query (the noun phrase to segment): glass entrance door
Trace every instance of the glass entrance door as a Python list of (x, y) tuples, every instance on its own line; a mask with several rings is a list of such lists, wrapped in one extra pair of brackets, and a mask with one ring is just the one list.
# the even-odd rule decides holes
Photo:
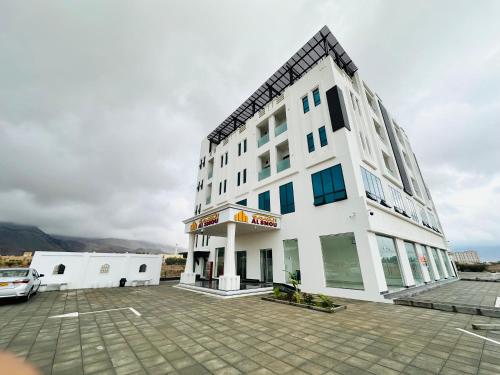
[(264, 282), (272, 282), (273, 280), (273, 274), (272, 253), (272, 249), (261, 249), (260, 252), (261, 275), (261, 281)]
[(246, 271), (247, 265), (247, 252), (245, 251), (237, 251), (236, 254), (236, 274), (240, 276), (240, 280), (242, 281), (246, 279), (247, 279), (247, 275)]

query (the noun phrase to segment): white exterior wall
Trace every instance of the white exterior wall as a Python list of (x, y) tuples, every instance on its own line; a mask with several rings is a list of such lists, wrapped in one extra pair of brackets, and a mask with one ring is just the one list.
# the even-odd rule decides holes
[[(205, 187), (196, 193), (195, 206), (201, 205), (201, 214), (224, 204), (247, 199), (247, 207), (258, 208), (258, 194), (269, 189), (271, 198), (271, 212), (280, 214), (279, 186), (293, 181), (295, 212), (283, 215), (281, 219), (281, 230), (241, 236), (236, 233), (236, 250), (247, 250), (247, 278), (260, 279), (260, 249), (273, 249), (273, 282), (285, 282), (283, 239), (298, 239), (302, 290), (336, 296), (369, 300), (382, 300), (387, 287), (376, 240), (376, 234), (384, 234), (397, 239), (403, 275), (409, 287), (415, 284), (402, 241), (407, 241), (443, 249), (447, 248), (444, 236), (366, 198), (360, 165), (380, 178), (388, 201), (390, 184), (401, 191), (403, 196), (401, 179), (390, 174), (385, 167), (382, 151), (394, 157), (389, 143), (382, 141), (375, 130), (373, 119), (377, 120), (385, 133), (385, 126), (378, 107), (374, 110), (368, 105), (364, 84), (356, 73), (352, 80), (328, 57), (321, 61), (305, 75), (284, 90), (284, 99), (278, 103), (276, 98), (268, 104), (262, 117), (258, 114), (248, 120), (244, 128), (235, 131), (209, 153), (209, 140), (203, 139), (199, 159), (206, 159), (205, 166), (199, 169), (198, 180)], [(326, 288), (321, 247), (319, 236), (354, 231), (365, 290)], [(341, 163), (348, 199), (317, 207), (313, 205), (311, 174)], [(352, 131), (343, 128), (333, 132), (325, 92), (336, 84), (341, 88)], [(422, 193), (412, 198), (415, 204), (438, 218), (430, 196), (426, 196), (424, 183), (413, 158), (409, 158), (409, 173)], [(291, 167), (278, 174), (276, 170), (276, 147), (287, 140), (289, 145)], [(209, 261), (215, 262), (215, 247), (226, 247), (226, 237), (211, 237), (208, 247), (202, 248), (201, 235), (195, 251), (210, 250)], [(270, 154), (271, 176), (258, 182), (259, 156), (266, 152)], [(285, 106), (288, 131), (274, 136), (274, 115)], [(269, 143), (257, 148), (258, 125), (269, 119)], [(321, 148), (318, 130), (324, 125), (329, 145)], [(400, 145), (408, 155), (413, 155), (405, 134), (400, 128), (402, 139)], [(306, 134), (313, 132), (315, 151), (308, 153)], [(237, 187), (237, 175), (247, 168), (247, 183)], [(238, 144), (247, 138), (248, 151), (238, 157)], [(315, 107), (311, 91), (319, 87), (321, 104)], [(301, 98), (308, 93), (310, 111), (304, 115)], [(227, 179), (227, 192), (219, 195), (219, 182)], [(213, 177), (208, 178), (208, 166), (212, 156), (214, 161)], [(213, 184), (210, 204), (205, 204), (209, 183)], [(350, 93), (359, 101), (359, 110), (354, 111)], [(220, 159), (228, 151), (228, 165), (220, 166)], [(361, 138), (370, 145), (363, 148)], [(424, 272), (425, 281), (430, 281), (428, 273)]]
[[(162, 255), (135, 254), (129, 253), (124, 254), (110, 253), (89, 253), (36, 251), (30, 267), (36, 269), (39, 274), (44, 274), (41, 284), (64, 284), (60, 289), (77, 289), (90, 288), (117, 287), (121, 278), (127, 278), (127, 286), (135, 285), (137, 281), (143, 282), (147, 281), (147, 285), (159, 285), (162, 260)], [(54, 268), (60, 264), (66, 265), (64, 274), (53, 274)], [(109, 264), (109, 273), (99, 273), (103, 264)], [(146, 272), (140, 274), (139, 266), (146, 263)]]

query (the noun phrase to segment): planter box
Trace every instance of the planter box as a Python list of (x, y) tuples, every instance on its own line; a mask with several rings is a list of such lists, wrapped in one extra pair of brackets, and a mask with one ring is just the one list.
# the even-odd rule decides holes
[(338, 305), (334, 304), (334, 307), (330, 308), (325, 308), (314, 305), (301, 304), (289, 301), (284, 300), (280, 300), (272, 297), (262, 297), (262, 300), (269, 301), (277, 303), (286, 304), (313, 310), (318, 311), (329, 313), (333, 313), (347, 308), (347, 306), (343, 305)]

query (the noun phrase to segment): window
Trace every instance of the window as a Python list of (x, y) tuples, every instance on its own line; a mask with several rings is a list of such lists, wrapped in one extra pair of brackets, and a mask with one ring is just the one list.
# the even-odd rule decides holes
[(317, 106), (321, 104), (321, 102), (319, 90), (317, 87), (314, 91), (313, 89), (313, 97), (314, 105)]
[(147, 265), (145, 264), (141, 264), (139, 268), (139, 273), (145, 273), (147, 268)]
[(219, 195), (223, 194), (222, 193), (222, 180), (219, 184)]
[(387, 285), (389, 290), (394, 289), (398, 289), (404, 286), (402, 275), (400, 268), (399, 261), (396, 249), (396, 246), (393, 238), (377, 235), (376, 237), (377, 239), (380, 256), (382, 264)]
[(415, 205), (413, 201), (410, 197), (406, 197), (406, 207), (411, 217), (414, 221), (418, 223), (419, 221), (418, 215), (416, 210)]
[(386, 168), (389, 172), (391, 175), (396, 176), (396, 173), (394, 167), (393, 161), (391, 157), (384, 152), (382, 152), (384, 163)]
[(441, 262), (437, 252), (436, 248), (431, 248), (431, 252), (433, 256), (437, 269), (439, 276), (440, 274), (439, 279), (443, 279), (444, 278), (444, 274)]
[(280, 186), (279, 190), (280, 196), (280, 202), (281, 214), (285, 214), (295, 212), (294, 199), (293, 184), (294, 183), (290, 182), (286, 184), (281, 186)]
[(326, 130), (324, 126), (318, 129), (319, 133), (320, 143), (321, 147), (323, 147), (327, 145), (328, 143), (326, 132)]
[(422, 250), (425, 257), (425, 267), (428, 269), (430, 278), (431, 281), (435, 281), (436, 279), (433, 268), (431, 262), (431, 255), (427, 247), (423, 245), (420, 245)]
[(303, 110), (304, 114), (305, 113), (309, 112), (309, 106), (308, 97), (306, 96), (302, 98)]
[(199, 237), (196, 233), (195, 238), (195, 242), (194, 247), (197, 248), (198, 246), (198, 237)]
[(402, 214), (404, 211), (404, 205), (403, 200), (401, 194), (401, 192), (393, 187), (394, 186), (389, 185), (389, 189), (391, 193), (392, 198), (392, 202), (394, 206), (396, 211)]
[(359, 261), (354, 233), (347, 233), (332, 235), (320, 236), (326, 287), (330, 287), (363, 290), (364, 286)]
[(109, 272), (110, 265), (108, 264), (103, 264), (100, 269), (100, 273), (102, 274), (106, 273), (110, 273)]
[(424, 279), (423, 277), (421, 265), (417, 254), (416, 249), (414, 244), (409, 242), (405, 242), (405, 247), (411, 269), (416, 285), (424, 284)]
[(308, 148), (309, 153), (313, 152), (315, 149), (314, 142), (313, 133), (309, 133), (307, 136), (307, 140)]
[(226, 152), (225, 155), (225, 165), (229, 164), (228, 163), (228, 152)]
[(221, 155), (221, 164), (220, 162), (221, 169), (223, 167), (224, 163), (224, 157), (225, 156)]
[(203, 160), (203, 164), (202, 162), (204, 168), (205, 166), (206, 158), (204, 155)]
[(247, 139), (244, 139), (243, 144), (243, 152), (246, 153), (247, 151)]
[(241, 154), (242, 148), (242, 144), (240, 143), (242, 142), (238, 143), (238, 156), (242, 155)]
[(420, 216), (422, 220), (422, 224), (425, 226), (429, 225), (429, 222), (427, 214), (424, 208), (420, 208)]
[(236, 204), (244, 206), (247, 206), (247, 199), (242, 199), (244, 200), (241, 200), (237, 202), (236, 203)]
[(216, 248), (216, 257), (215, 255), (216, 261), (216, 267), (215, 265), (216, 272), (216, 276), (222, 276), (224, 273), (224, 258), (225, 248), (223, 247), (221, 248)]
[(416, 180), (412, 177), (411, 179), (412, 185), (417, 195), (417, 196), (422, 197), (422, 195), (419, 185)]
[(373, 197), (379, 200), (385, 200), (385, 198), (381, 182), (379, 178), (370, 172), (365, 169), (366, 168), (361, 167), (361, 172), (365, 188), (366, 193), (369, 199), (373, 199)]
[(283, 241), (284, 251), (284, 258), (286, 277), (286, 282), (289, 283), (291, 282), (291, 275), (300, 282), (301, 278), (300, 269), (299, 253), (298, 248), (298, 239), (291, 239)]
[(228, 180), (224, 180), (224, 187), (223, 192), (226, 193), (227, 181)]
[(259, 209), (267, 211), (271, 211), (270, 204), (270, 193), (269, 191), (265, 191), (265, 192), (259, 194), (258, 197), (258, 205)]
[(55, 266), (53, 270), (53, 274), (64, 274), (65, 270), (65, 265), (63, 264), (59, 264)]
[(247, 175), (246, 171), (248, 170), (244, 169), (243, 172), (243, 184), (245, 184), (247, 179)]
[(311, 175), (313, 189), (314, 201), (314, 205), (317, 206), (334, 202), (347, 198), (341, 165), (339, 164), (315, 173)]
[(238, 172), (237, 175), (237, 186), (240, 186), (241, 172)]

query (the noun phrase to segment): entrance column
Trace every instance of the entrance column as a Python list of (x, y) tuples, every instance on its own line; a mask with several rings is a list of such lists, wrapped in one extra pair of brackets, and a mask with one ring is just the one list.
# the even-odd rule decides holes
[(227, 225), (227, 241), (225, 250), (224, 255), (224, 275), (219, 277), (219, 289), (228, 291), (231, 290), (239, 290), (240, 286), (240, 276), (236, 275), (235, 248), (235, 241), (236, 223), (228, 222)]
[(193, 271), (194, 257), (194, 248), (195, 234), (191, 233), (189, 235), (189, 240), (187, 256), (184, 272), (181, 274), (180, 281), (181, 284), (195, 284), (196, 279), (196, 275)]

